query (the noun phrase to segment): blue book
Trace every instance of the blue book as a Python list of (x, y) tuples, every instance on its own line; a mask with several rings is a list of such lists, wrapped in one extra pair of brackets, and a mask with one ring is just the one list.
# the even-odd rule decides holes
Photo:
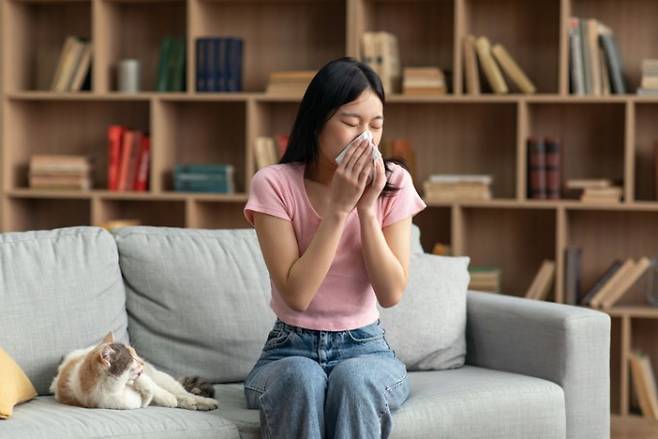
[(233, 172), (233, 165), (229, 164), (175, 164), (175, 173), (193, 173), (216, 174), (227, 174)]
[(226, 56), (228, 39), (221, 37), (217, 37), (217, 43), (215, 49), (216, 64), (215, 65), (215, 77), (217, 85), (217, 91), (227, 91), (227, 83), (226, 79), (227, 71), (227, 58)]
[(205, 38), (196, 38), (196, 90), (202, 92), (207, 91), (207, 82), (205, 73), (207, 64), (206, 51), (206, 47), (209, 41)]
[(243, 48), (243, 40), (238, 37), (228, 37), (227, 59), (228, 63), (227, 80), (227, 91), (237, 92), (242, 90), (242, 70)]

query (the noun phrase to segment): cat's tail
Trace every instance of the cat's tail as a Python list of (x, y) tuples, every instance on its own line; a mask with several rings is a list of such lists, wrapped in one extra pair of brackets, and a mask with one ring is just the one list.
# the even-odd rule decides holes
[(194, 376), (192, 377), (184, 377), (179, 379), (179, 382), (184, 386), (185, 390), (193, 394), (209, 398), (214, 398), (214, 389), (211, 383), (204, 379), (198, 376)]

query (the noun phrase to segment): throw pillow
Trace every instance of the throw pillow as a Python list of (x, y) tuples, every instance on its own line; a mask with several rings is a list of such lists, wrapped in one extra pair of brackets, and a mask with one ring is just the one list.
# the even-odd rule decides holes
[(0, 347), (0, 419), (8, 419), (13, 413), (13, 407), (18, 404), (29, 400), (35, 397), (37, 393), (34, 387), (29, 379), (20, 367), (9, 354)]
[(406, 364), (408, 370), (437, 370), (458, 368), (464, 365), (466, 353), (466, 294), (470, 278), (468, 271), (469, 257), (440, 256), (426, 253), (412, 253), (410, 256), (408, 284), (402, 299), (397, 305), (389, 308), (379, 307), (381, 324), (385, 331), (385, 337), (398, 358)]

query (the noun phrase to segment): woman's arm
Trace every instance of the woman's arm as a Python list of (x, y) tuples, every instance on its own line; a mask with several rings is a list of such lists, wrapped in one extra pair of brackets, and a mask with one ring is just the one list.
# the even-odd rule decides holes
[(347, 215), (340, 212), (333, 212), (325, 215), (312, 240), (303, 255), (299, 257), (299, 249), (292, 225), (289, 221), (267, 214), (254, 212), (254, 223), (261, 248), (267, 268), (277, 288), (290, 308), (301, 313), (306, 310), (329, 271), (345, 226)]
[(408, 279), (408, 269), (410, 249), (411, 217), (398, 221), (382, 229), (375, 215), (359, 212), (359, 216), (361, 232), (361, 238), (363, 253), (370, 281), (381, 306), (386, 308), (396, 305), (400, 300), (406, 288)]

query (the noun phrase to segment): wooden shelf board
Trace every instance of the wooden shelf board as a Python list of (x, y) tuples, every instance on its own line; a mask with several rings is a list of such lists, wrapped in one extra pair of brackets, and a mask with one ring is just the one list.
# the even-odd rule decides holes
[(191, 200), (206, 201), (229, 202), (246, 202), (248, 195), (245, 193), (225, 194), (199, 193), (158, 192), (119, 192), (104, 190), (78, 191), (54, 190), (34, 190), (25, 188), (7, 191), (7, 195), (14, 198), (29, 198), (48, 199), (53, 198), (76, 199), (87, 199), (96, 198), (110, 200), (125, 200), (180, 201)]

